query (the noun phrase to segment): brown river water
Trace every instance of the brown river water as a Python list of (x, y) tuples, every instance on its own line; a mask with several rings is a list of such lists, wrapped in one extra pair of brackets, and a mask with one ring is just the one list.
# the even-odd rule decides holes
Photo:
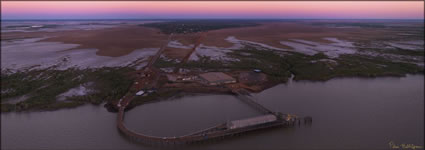
[[(304, 126), (289, 128), (279, 128), (257, 131), (240, 136), (199, 144), (174, 147), (163, 147), (143, 145), (125, 138), (116, 127), (116, 113), (109, 112), (101, 106), (86, 105), (76, 108), (45, 112), (15, 113), (1, 113), (1, 149), (8, 149), (143, 149), (245, 149), (389, 149), (389, 141), (398, 144), (412, 144), (424, 147), (424, 75), (410, 75), (401, 78), (385, 77), (372, 79), (352, 78), (333, 79), (325, 82), (316, 82), (302, 81), (279, 85), (254, 95), (259, 103), (272, 110), (302, 116), (313, 116), (313, 126)], [(125, 124), (132, 130), (153, 136), (175, 136), (182, 135), (228, 121), (261, 115), (257, 111), (230, 95), (192, 95), (139, 106), (127, 112), (125, 118)]]

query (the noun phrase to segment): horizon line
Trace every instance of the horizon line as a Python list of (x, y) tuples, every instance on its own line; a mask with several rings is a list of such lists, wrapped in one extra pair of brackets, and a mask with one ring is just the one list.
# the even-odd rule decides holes
[(72, 18), (74, 19), (68, 18), (62, 18), (42, 19), (5, 19), (1, 18), (0, 20), (3, 21), (38, 21), (59, 20), (425, 20), (425, 18), (390, 18), (392, 19), (386, 18)]

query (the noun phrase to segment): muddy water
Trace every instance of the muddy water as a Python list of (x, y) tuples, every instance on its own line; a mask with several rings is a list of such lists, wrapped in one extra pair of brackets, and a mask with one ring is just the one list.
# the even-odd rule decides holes
[[(281, 128), (251, 133), (246, 135), (217, 142), (186, 146), (183, 148), (192, 149), (308, 149), (314, 148), (323, 149), (389, 149), (388, 143), (392, 141), (396, 144), (413, 144), (423, 146), (424, 136), (424, 75), (412, 75), (402, 78), (387, 78), (365, 79), (353, 78), (335, 79), (325, 82), (293, 82), (289, 84), (282, 84), (255, 95), (259, 102), (272, 110), (287, 113), (292, 113), (302, 116), (308, 115), (313, 117), (313, 125), (309, 127), (304, 126), (287, 129)], [(157, 148), (133, 143), (122, 136), (116, 128), (116, 114), (107, 112), (103, 107), (99, 106), (86, 105), (81, 107), (50, 112), (14, 113), (1, 114), (1, 149), (140, 149), (155, 149)], [(174, 136), (181, 135), (233, 119), (240, 119), (260, 114), (231, 96), (221, 95), (198, 95), (185, 97), (158, 103), (147, 104), (134, 108), (126, 113), (125, 122), (131, 129), (151, 135), (164, 136)]]

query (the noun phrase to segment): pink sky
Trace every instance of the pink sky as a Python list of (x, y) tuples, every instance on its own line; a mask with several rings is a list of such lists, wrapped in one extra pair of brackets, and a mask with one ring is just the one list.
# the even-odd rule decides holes
[(167, 18), (290, 18), (335, 19), (424, 19), (424, 1), (418, 1), (343, 1), (271, 1), (267, 2), (253, 1), (249, 2), (231, 1), (207, 1), (203, 2), (197, 1), (173, 1), (169, 2), (159, 1), (154, 2), (150, 1), (128, 1), (124, 2), (108, 1), (44, 1), (46, 2), (38, 1), (34, 2), (28, 1), (23, 2), (17, 1), (1, 1), (1, 7), (2, 19), (104, 19), (106, 18), (115, 19), (145, 18), (149, 19), (156, 18), (160, 19)]

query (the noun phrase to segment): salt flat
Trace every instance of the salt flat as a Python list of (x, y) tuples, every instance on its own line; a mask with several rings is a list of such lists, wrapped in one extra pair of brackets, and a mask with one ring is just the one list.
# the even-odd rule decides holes
[(137, 49), (127, 55), (116, 57), (96, 55), (97, 49), (74, 49), (80, 45), (76, 44), (67, 44), (59, 42), (40, 42), (41, 38), (33, 38), (29, 39), (26, 39), (15, 42), (6, 43), (2, 46), (1, 53), (1, 64), (2, 70), (10, 69), (11, 70), (18, 70), (27, 68), (38, 69), (43, 69), (53, 67), (56, 69), (63, 70), (70, 68), (78, 68), (82, 69), (89, 68), (114, 67), (121, 67), (136, 64), (138, 65), (133, 67), (141, 67), (145, 64), (139, 62), (146, 61), (148, 57), (153, 55), (159, 48), (145, 48)]

